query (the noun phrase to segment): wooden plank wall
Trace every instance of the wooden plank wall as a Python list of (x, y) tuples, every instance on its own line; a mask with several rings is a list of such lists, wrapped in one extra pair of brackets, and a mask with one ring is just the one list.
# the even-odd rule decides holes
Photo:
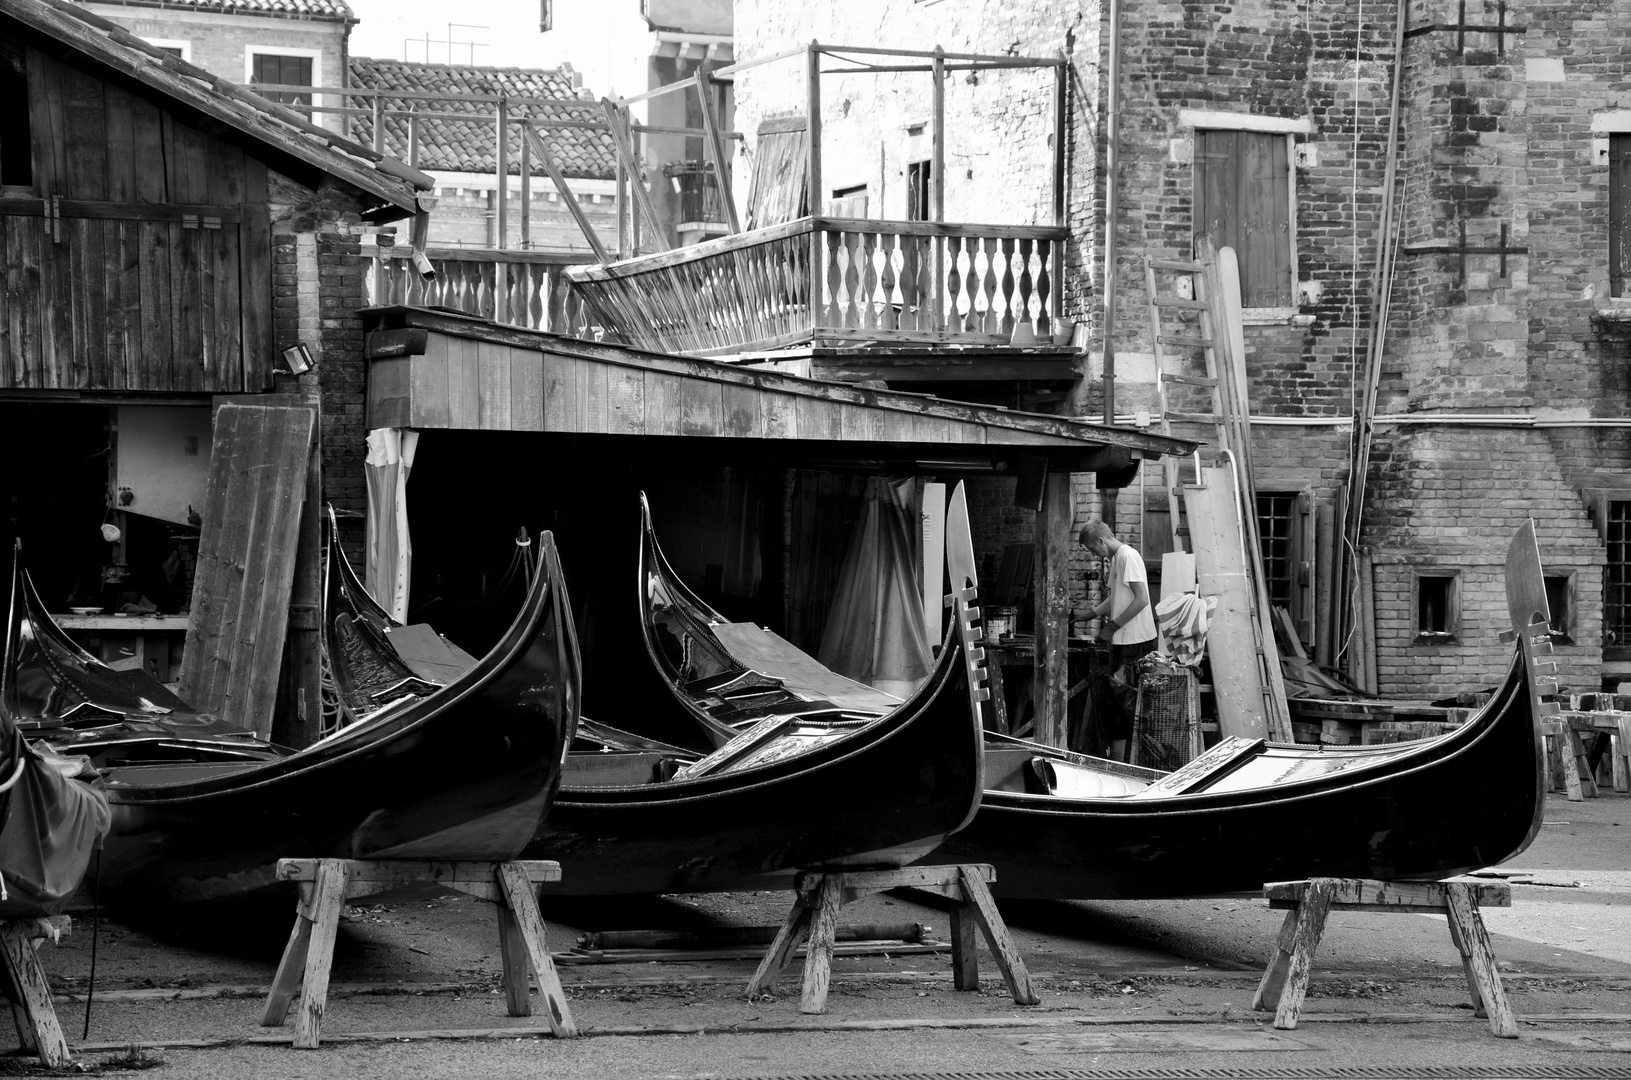
[[(234, 146), (180, 122), (152, 102), (37, 50), (28, 50), (29, 111), (34, 147), (34, 196), (0, 198), (0, 240), (6, 259), (6, 290), (0, 301), (0, 387), (219, 392), (257, 391), (271, 388), (270, 230), (266, 166)], [(53, 224), (47, 208), (61, 215)]]
[[(386, 427), (790, 439), (855, 440), (981, 445), (988, 441), (984, 424), (941, 415), (927, 415), (722, 380), (712, 374), (717, 365), (695, 360), (696, 374), (614, 363), (431, 332), (424, 355), (372, 360), (369, 371), (367, 424), (371, 428)], [(1026, 433), (1004, 429), (1006, 444), (1033, 441)], [(1038, 446), (1057, 441), (1040, 434), (1033, 437)]]
[(225, 403), (217, 411), (193, 596), (178, 692), (196, 707), (265, 737), (270, 734), (285, 638), (315, 422), (315, 409), (296, 406), (243, 406)]

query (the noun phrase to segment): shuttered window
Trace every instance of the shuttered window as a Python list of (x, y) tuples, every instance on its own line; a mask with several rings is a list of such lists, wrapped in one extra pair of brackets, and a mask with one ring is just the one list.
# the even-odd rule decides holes
[(1610, 296), (1615, 297), (1627, 297), (1627, 278), (1631, 276), (1631, 133), (1612, 134), (1609, 139), (1609, 266)]
[[(1605, 659), (1617, 659), (1631, 656), (1626, 650), (1631, 647), (1631, 501), (1604, 500), (1602, 522), (1607, 558), (1604, 575), (1603, 619)], [(1607, 655), (1611, 650), (1616, 652), (1613, 656)]]
[[(255, 53), (252, 62), (252, 82), (256, 84), (312, 86), (313, 82), (313, 61), (311, 57)], [(264, 93), (269, 99), (286, 104), (311, 105), (311, 94), (282, 91)]]
[(1313, 491), (1306, 489), (1292, 492), (1257, 492), (1258, 521), (1265, 580), (1271, 605), (1284, 608), (1290, 616), (1298, 637), (1307, 647), (1313, 644), (1313, 562), (1314, 556)]
[(1243, 306), (1249, 308), (1294, 307), (1289, 139), (1285, 134), (1249, 131), (1197, 129), (1194, 156), (1194, 229), (1196, 237), (1208, 237), (1215, 249), (1234, 248), (1239, 265)]

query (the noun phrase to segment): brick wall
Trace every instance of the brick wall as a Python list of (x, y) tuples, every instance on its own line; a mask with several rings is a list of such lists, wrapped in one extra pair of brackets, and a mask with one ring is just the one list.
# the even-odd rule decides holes
[[(350, 28), (345, 22), (269, 15), (208, 13), (176, 8), (137, 8), (91, 3), (84, 5), (97, 14), (123, 26), (146, 40), (187, 43), (189, 61), (213, 74), (240, 84), (249, 82), (247, 57), (252, 51), (313, 56), (313, 85), (337, 87), (347, 83), (347, 43)], [(344, 132), (344, 118), (339, 115), (318, 115), (317, 121), (335, 132)]]

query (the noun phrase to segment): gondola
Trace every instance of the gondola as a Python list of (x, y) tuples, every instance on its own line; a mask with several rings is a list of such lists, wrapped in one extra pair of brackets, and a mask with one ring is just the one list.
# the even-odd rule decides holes
[[(525, 856), (560, 861), (563, 879), (551, 892), (585, 895), (710, 891), (771, 887), (796, 870), (841, 867), (899, 867), (919, 858), (973, 818), (984, 785), (980, 719), (970, 692), (970, 662), (955, 637), (949, 637), (929, 678), (905, 701), (832, 677), (829, 696), (797, 692), (777, 677), (751, 670), (718, 646), (715, 630), (725, 621), (680, 582), (657, 546), (649, 509), (643, 499), (639, 605), (651, 660), (675, 689), (675, 703), (712, 732), (718, 748), (702, 756), (605, 726), (585, 723), (583, 740), (596, 748), (569, 754), (560, 795)], [(635, 728), (639, 718), (601, 717)], [(786, 644), (766, 639), (772, 653)], [(766, 633), (737, 625), (738, 633)]]
[(281, 856), (472, 860), (514, 858), (532, 837), (559, 784), (561, 762), (575, 732), (581, 691), (580, 661), (558, 557), (550, 534), (542, 534), (539, 570), (512, 625), (489, 654), (442, 685), (410, 672), (391, 646), (386, 621), (357, 581), (331, 529), (325, 570), (324, 655), (333, 686), (335, 730), (298, 752), (268, 745), (199, 715), (143, 672), (111, 672), (61, 633), (23, 575), (10, 625), (30, 644), (7, 674), (26, 692), (24, 711), (59, 748), (92, 754), (103, 774), (114, 819), (99, 869), (102, 894), (129, 909), (251, 899), (276, 890), (275, 863)]
[[(1266, 882), (1324, 876), (1401, 880), (1441, 878), (1503, 861), (1523, 851), (1538, 831), (1544, 808), (1544, 763), (1534, 655), (1550, 651), (1550, 642), (1530, 640), (1530, 624), (1546, 615), (1544, 584), (1532, 522), (1519, 531), (1508, 550), (1506, 586), (1516, 650), (1503, 684), (1464, 726), (1434, 739), (1380, 746), (1318, 747), (1229, 738), (1170, 775), (994, 734), (986, 740), (986, 786), (976, 818), (922, 860), (927, 863), (990, 863), (996, 867), (995, 893), (1017, 898), (1170, 898), (1256, 893)], [(954, 584), (973, 584), (973, 554), (960, 501), (948, 508), (947, 548)], [(671, 679), (677, 695), (706, 732), (718, 736), (722, 711)], [(724, 649), (692, 653), (713, 664)]]
[[(0, 668), (0, 886), (0, 919), (32, 918), (59, 914), (78, 886), (111, 822), (110, 805), (87, 758), (58, 755), (47, 746), (33, 746), (20, 728), (20, 699), (16, 658), (27, 648), (26, 628), (14, 617), (6, 624), (4, 663)], [(14, 613), (25, 598), (26, 582), (14, 569), (20, 557), (15, 550), (9, 609)]]

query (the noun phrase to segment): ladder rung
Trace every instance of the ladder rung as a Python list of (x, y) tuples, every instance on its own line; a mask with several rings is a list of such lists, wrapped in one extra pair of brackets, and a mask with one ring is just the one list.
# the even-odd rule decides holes
[(1200, 262), (1161, 259), (1152, 259), (1146, 259), (1148, 265), (1151, 269), (1192, 273), (1198, 273), (1204, 271), (1204, 266)]
[(1164, 382), (1178, 383), (1206, 387), (1215, 387), (1219, 384), (1216, 378), (1204, 376), (1196, 376), (1172, 373), (1163, 373), (1161, 377)]
[(1177, 335), (1157, 335), (1157, 342), (1161, 344), (1206, 349), (1213, 348), (1213, 342), (1211, 338)]
[(1169, 410), (1163, 414), (1162, 419), (1201, 424), (1219, 424), (1220, 418), (1214, 414), (1187, 413)]
[(1171, 308), (1183, 310), (1207, 310), (1209, 306), (1206, 301), (1163, 296), (1157, 295), (1153, 301), (1155, 306), (1163, 308)]

